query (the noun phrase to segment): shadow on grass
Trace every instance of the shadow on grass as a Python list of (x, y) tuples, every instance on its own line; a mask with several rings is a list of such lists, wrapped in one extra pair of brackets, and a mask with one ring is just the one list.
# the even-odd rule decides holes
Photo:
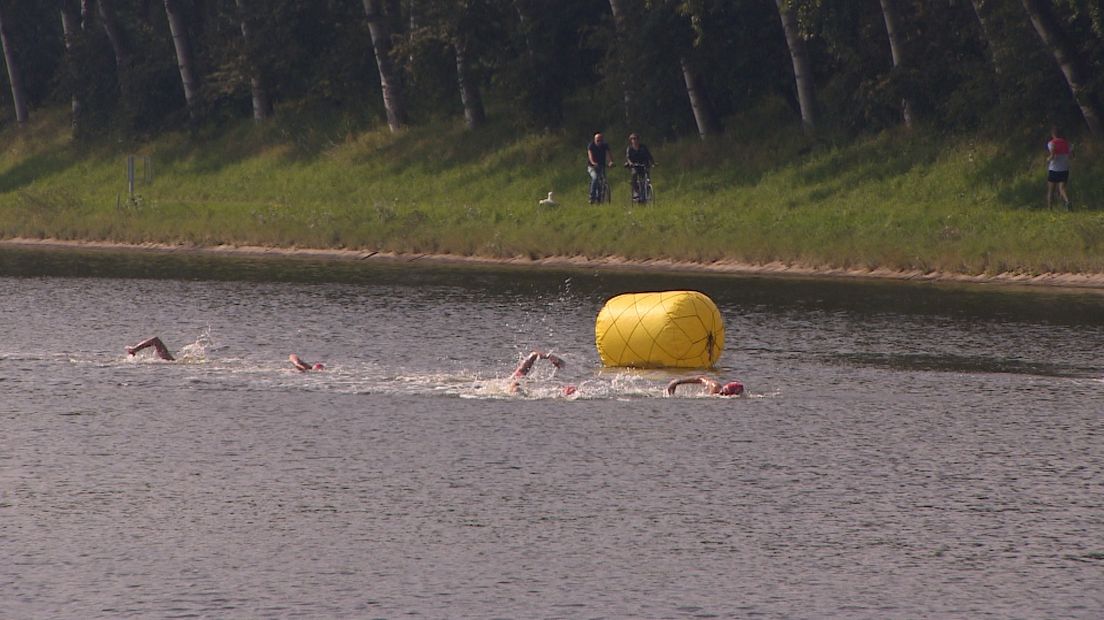
[(157, 151), (157, 161), (161, 166), (186, 164), (192, 172), (204, 174), (215, 173), (248, 160), (267, 150), (278, 149), (285, 163), (311, 162), (326, 152), (351, 139), (378, 126), (377, 120), (363, 116), (345, 114), (335, 110), (282, 110), (280, 115), (263, 123), (241, 120), (210, 127), (195, 135), (179, 134), (175, 140), (163, 140)]
[(0, 175), (0, 194), (7, 193), (23, 188), (34, 183), (36, 179), (58, 175), (75, 165), (75, 158), (63, 153), (49, 152), (21, 159), (19, 163)]
[[(1047, 178), (1046, 154), (1037, 141), (1034, 149), (1024, 146), (1032, 144), (1030, 136), (1021, 131), (1001, 138), (998, 142), (1000, 154), (986, 159), (970, 177), (973, 182), (997, 187), (995, 194), (998, 203), (1010, 210), (1046, 210)], [(1076, 145), (1068, 186), (1068, 191), (1075, 211), (1098, 211), (1104, 208), (1104, 163), (1099, 156), (1102, 143), (1085, 136), (1073, 136), (1072, 141)], [(1061, 198), (1055, 189), (1052, 203), (1056, 209), (1061, 203)]]
[[(383, 162), (388, 170), (397, 174), (412, 168), (433, 174), (441, 173), (459, 167), (480, 167), (489, 163), (494, 164), (497, 169), (508, 169), (536, 163), (531, 161), (533, 152), (525, 152), (521, 155), (508, 155), (518, 141), (517, 132), (503, 119), (493, 119), (477, 130), (468, 130), (460, 119), (449, 122), (441, 122), (431, 126), (409, 127), (394, 135), (377, 149), (358, 154), (352, 161), (357, 164), (367, 164), (373, 162)], [(548, 139), (530, 135), (534, 139), (533, 150), (538, 153), (547, 148)]]
[(924, 137), (894, 136), (873, 139), (863, 144), (835, 150), (829, 155), (799, 170), (797, 176), (807, 187), (828, 186), (817, 190), (817, 194), (829, 195), (850, 187), (869, 182), (880, 182), (886, 179), (905, 174), (917, 167), (932, 165), (940, 155), (940, 145)]
[[(1034, 157), (1024, 148), (1014, 148), (1007, 144), (1002, 144), (999, 155), (987, 157), (970, 176), (971, 181), (976, 184), (996, 187), (995, 196), (998, 203), (1011, 210), (1036, 210), (1045, 209), (1046, 177), (1046, 167), (1045, 160), (1035, 152)], [(1029, 171), (1025, 173), (1025, 163), (1034, 161), (1036, 165)], [(1054, 198), (1056, 204), (1061, 204), (1061, 200), (1056, 191)]]

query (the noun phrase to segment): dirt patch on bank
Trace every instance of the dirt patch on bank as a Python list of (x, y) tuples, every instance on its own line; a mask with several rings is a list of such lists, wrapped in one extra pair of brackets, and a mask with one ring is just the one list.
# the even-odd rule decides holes
[(632, 260), (621, 257), (587, 257), (583, 256), (534, 258), (524, 257), (502, 258), (463, 256), (443, 254), (403, 254), (357, 250), (270, 247), (229, 245), (207, 246), (156, 244), (125, 244), (111, 242), (13, 238), (0, 240), (0, 246), (10, 246), (152, 252), (297, 257), (340, 260), (485, 264), (606, 269), (630, 271), (652, 271), (815, 278), (867, 279), (995, 284), (1104, 290), (1104, 273), (1056, 273), (1028, 274), (1011, 272), (996, 274), (969, 274), (935, 271), (908, 271), (885, 269), (845, 269), (778, 262), (755, 264), (727, 261), (701, 263), (661, 259), (647, 260)]

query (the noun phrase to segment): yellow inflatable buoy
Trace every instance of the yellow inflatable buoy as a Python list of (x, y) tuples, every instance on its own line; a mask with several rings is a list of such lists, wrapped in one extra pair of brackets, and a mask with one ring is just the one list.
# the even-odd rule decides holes
[(660, 292), (622, 294), (608, 300), (599, 313), (595, 325), (596, 347), (605, 366), (649, 367), (704, 368), (712, 367), (720, 357), (724, 343), (724, 325), (719, 310), (709, 297), (697, 291), (668, 291)]

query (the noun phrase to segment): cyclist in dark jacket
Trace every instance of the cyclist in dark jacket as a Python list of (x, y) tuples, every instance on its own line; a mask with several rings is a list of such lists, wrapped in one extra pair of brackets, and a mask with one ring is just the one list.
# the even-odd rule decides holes
[(626, 149), (626, 166), (632, 170), (632, 201), (637, 202), (641, 201), (640, 188), (645, 176), (655, 164), (655, 160), (646, 145), (641, 142), (638, 134), (632, 133), (629, 137), (629, 145)]
[(588, 164), (587, 169), (591, 179), (589, 200), (591, 204), (599, 202), (603, 197), (601, 193), (602, 182), (605, 180), (606, 168), (613, 166), (609, 145), (604, 140), (602, 132), (594, 133), (593, 141), (587, 147)]

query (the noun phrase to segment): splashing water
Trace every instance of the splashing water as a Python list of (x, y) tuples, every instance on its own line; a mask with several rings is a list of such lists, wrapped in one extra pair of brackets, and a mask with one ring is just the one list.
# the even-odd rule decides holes
[(178, 357), (179, 361), (191, 363), (197, 363), (207, 361), (207, 351), (214, 346), (214, 342), (211, 337), (211, 329), (208, 325), (193, 343), (183, 346), (180, 350)]

